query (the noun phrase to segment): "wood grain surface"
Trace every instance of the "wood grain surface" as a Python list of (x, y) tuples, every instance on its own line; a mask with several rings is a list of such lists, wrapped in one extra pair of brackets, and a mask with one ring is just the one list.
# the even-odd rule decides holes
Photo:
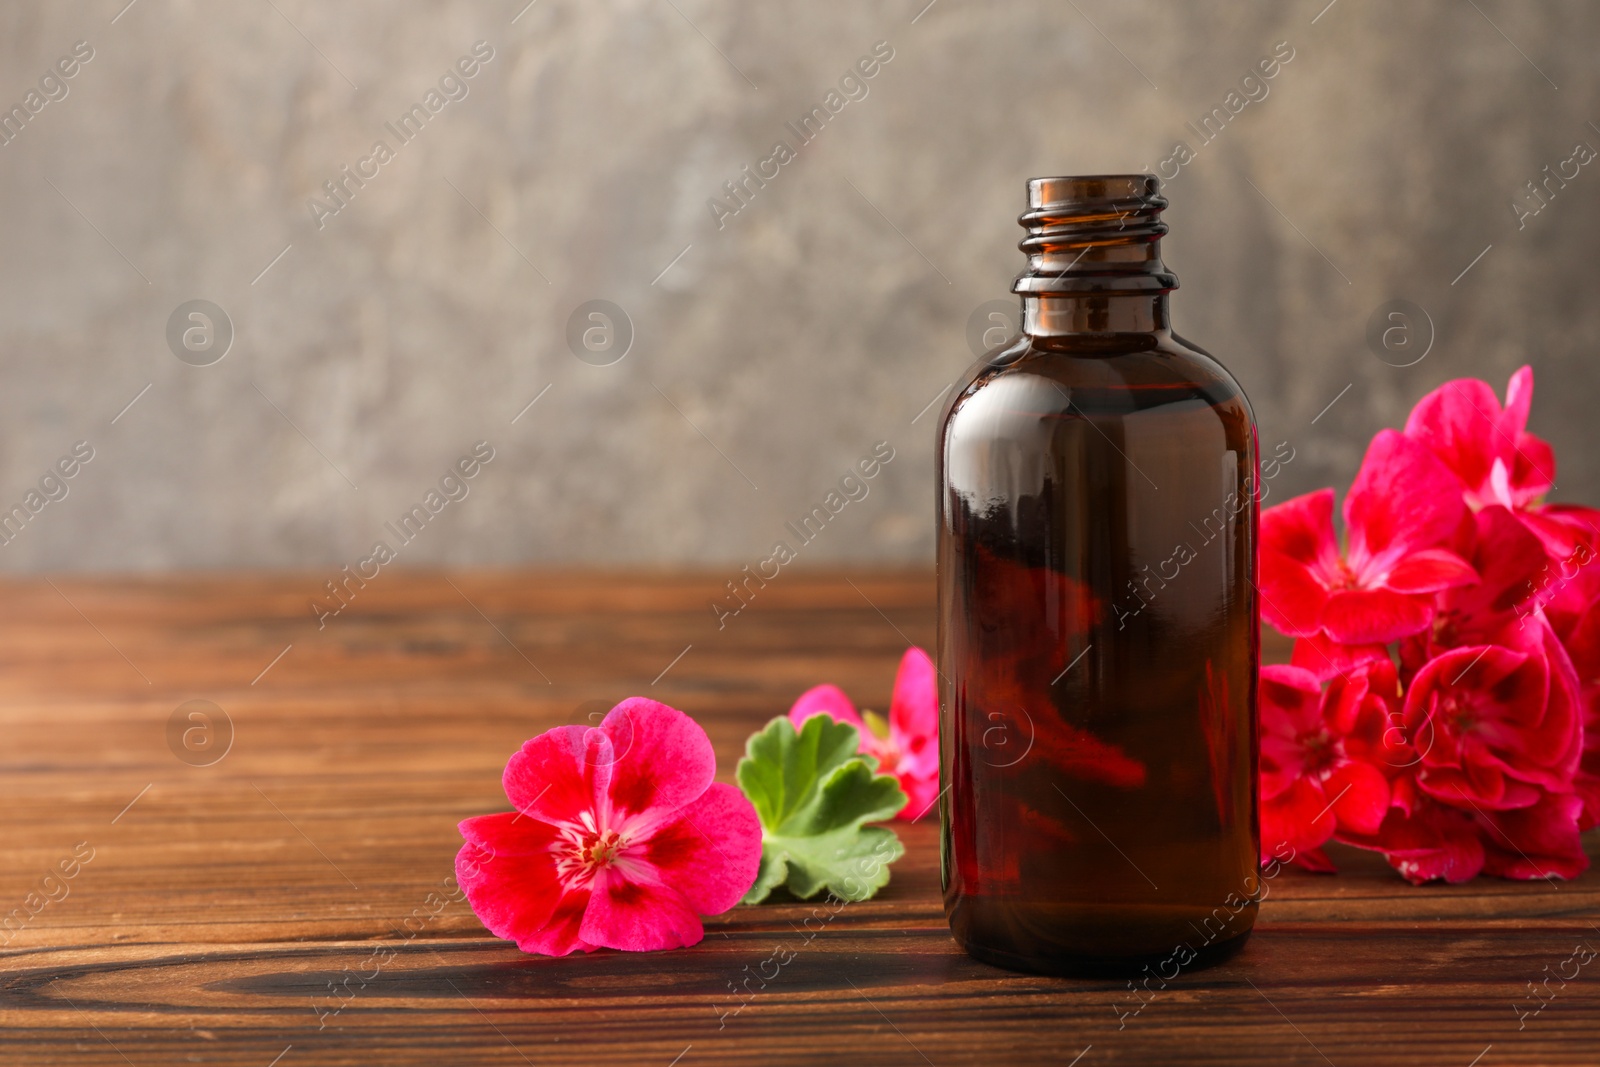
[[(0, 625), (0, 920), (0, 1064), (511, 1064), (1064, 1064), (1440, 1064), (1455, 1067), (1600, 1063), (1600, 963), (1578, 964), (1577, 945), (1600, 949), (1600, 879), (1412, 888), (1371, 857), (1337, 847), (1338, 877), (1287, 871), (1274, 879), (1253, 939), (1237, 958), (1136, 997), (1123, 982), (1051, 979), (1006, 973), (968, 959), (950, 941), (939, 900), (935, 827), (902, 828), (908, 852), (879, 898), (858, 904), (745, 906), (710, 921), (701, 946), (665, 954), (532, 958), (489, 936), (448, 887), (461, 817), (507, 808), (499, 774), (522, 740), (559, 723), (595, 721), (617, 698), (644, 693), (689, 711), (708, 728), (726, 781), (748, 735), (814, 683), (834, 680), (868, 706), (885, 707), (900, 652), (934, 638), (930, 576), (783, 575), (719, 631), (709, 607), (727, 575), (383, 574), (320, 630), (307, 605), (327, 574), (7, 582)], [(210, 735), (180, 707), (192, 700), (216, 704)]]

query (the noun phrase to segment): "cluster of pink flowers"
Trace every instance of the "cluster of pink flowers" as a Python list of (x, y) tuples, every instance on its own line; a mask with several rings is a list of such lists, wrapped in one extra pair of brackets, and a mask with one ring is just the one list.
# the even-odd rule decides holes
[(1378, 851), (1408, 880), (1463, 882), (1481, 873), (1510, 878), (1574, 877), (1589, 866), (1578, 834), (1600, 822), (1600, 566), (1591, 565), (1600, 546), (1600, 510), (1541, 502), (1553, 483), (1556, 463), (1550, 445), (1526, 431), (1533, 374), (1526, 366), (1512, 375), (1503, 406), (1487, 382), (1451, 380), (1419, 401), (1402, 432), (1384, 430), (1374, 438), (1342, 508), (1347, 538), (1342, 552), (1334, 529), (1332, 489), (1307, 494), (1262, 512), (1260, 601), (1264, 620), (1296, 640), (1291, 666), (1264, 666), (1261, 681), (1261, 825), (1263, 850), (1287, 842), (1307, 868), (1333, 870), (1322, 846), (1331, 839)]

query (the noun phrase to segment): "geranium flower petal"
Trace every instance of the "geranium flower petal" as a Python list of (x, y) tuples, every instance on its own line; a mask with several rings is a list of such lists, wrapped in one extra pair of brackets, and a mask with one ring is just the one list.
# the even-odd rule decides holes
[(939, 749), (937, 732), (932, 735), (902, 737), (897, 775), (919, 780), (937, 780), (939, 772)]
[(1550, 573), (1541, 576), (1540, 591), (1546, 616), (1584, 678), (1600, 680), (1600, 570), (1599, 553), (1587, 546), (1575, 554), (1552, 564)]
[(1302, 777), (1304, 757), (1301, 735), (1316, 728), (1320, 723), (1321, 684), (1314, 674), (1297, 667), (1280, 665), (1267, 665), (1260, 668), (1259, 689), (1260, 724), (1260, 774), (1263, 800), (1275, 798), (1294, 785)]
[(1286, 844), (1297, 851), (1318, 848), (1333, 836), (1337, 823), (1324, 792), (1305, 778), (1298, 778), (1289, 788), (1271, 800), (1263, 800), (1260, 805), (1260, 834), (1263, 857), (1268, 856)]
[(503, 785), (508, 799), (524, 816), (560, 824), (575, 823), (583, 812), (595, 810), (601, 802), (611, 781), (614, 752), (610, 739), (600, 730), (581, 726), (566, 726), (550, 730), (524, 743), (508, 762), (503, 775)]
[(1408, 815), (1398, 808), (1391, 810), (1375, 838), (1339, 835), (1342, 841), (1383, 852), (1389, 863), (1414, 885), (1440, 879), (1456, 885), (1470, 880), (1484, 868), (1485, 852), (1476, 824), (1470, 816), (1452, 808), (1419, 798), (1415, 800), (1412, 814)]
[(910, 739), (937, 737), (939, 716), (936, 669), (931, 659), (923, 649), (913, 646), (906, 650), (898, 667), (889, 712), (890, 735), (903, 750)]
[(1326, 586), (1309, 565), (1280, 552), (1263, 550), (1260, 560), (1260, 607), (1262, 618), (1270, 625), (1290, 637), (1306, 637), (1321, 632), (1322, 613), (1329, 596)]
[(1590, 866), (1579, 835), (1579, 818), (1584, 806), (1581, 798), (1569, 793), (1546, 793), (1537, 804), (1512, 811), (1486, 812), (1483, 840), (1487, 851), (1485, 872), (1503, 877), (1524, 879), (1554, 877), (1573, 879)]
[(552, 842), (556, 840), (556, 830), (548, 823), (513, 812), (502, 812), (467, 818), (458, 824), (459, 831), (468, 843), (476, 846), (485, 856), (508, 855), (524, 856), (549, 853)]
[(798, 729), (807, 719), (816, 714), (827, 714), (837, 720), (863, 728), (861, 718), (852, 702), (842, 689), (832, 684), (822, 684), (807, 690), (795, 701), (788, 716)]
[(1388, 572), (1383, 584), (1391, 590), (1402, 593), (1429, 593), (1477, 582), (1480, 576), (1470, 563), (1447, 549), (1422, 549), (1408, 553)]
[(660, 828), (628, 854), (631, 861), (651, 867), (657, 880), (673, 886), (699, 915), (718, 915), (736, 905), (755, 880), (762, 853), (760, 821), (752, 804), (735, 786), (714, 782), (703, 796), (678, 812), (674, 821)]
[(1482, 806), (1495, 808), (1515, 806), (1506, 802), (1504, 769), (1491, 753), (1481, 752), (1469, 737), (1468, 744), (1461, 745), (1462, 766), (1441, 768), (1437, 783), (1430, 782), (1435, 776), (1432, 768), (1425, 767), (1419, 776), (1419, 787), (1446, 802), (1467, 810), (1475, 802)]
[(565, 956), (575, 951), (590, 952), (602, 946), (582, 938), (582, 924), (587, 912), (592, 895), (589, 887), (564, 892), (543, 928), (518, 940), (518, 946), (522, 951), (554, 956)]
[(1310, 566), (1319, 566), (1337, 558), (1338, 551), (1333, 522), (1334, 493), (1332, 489), (1321, 489), (1264, 509), (1260, 516), (1260, 544), (1263, 552), (1277, 552)]
[(1319, 714), (1327, 728), (1342, 736), (1348, 734), (1359, 716), (1362, 708), (1367, 699), (1368, 679), (1365, 671), (1338, 675), (1333, 678), (1319, 708)]
[(1545, 550), (1557, 566), (1564, 565), (1570, 569), (1573, 560), (1584, 558), (1580, 553), (1580, 545), (1590, 554), (1586, 558), (1592, 560), (1600, 523), (1600, 512), (1577, 505), (1548, 505), (1518, 512), (1518, 518), (1541, 542)]
[(1471, 634), (1486, 634), (1505, 621), (1491, 617), (1512, 611), (1535, 594), (1539, 577), (1546, 565), (1546, 555), (1542, 543), (1517, 516), (1503, 506), (1491, 505), (1481, 509), (1474, 518), (1475, 542), (1471, 550), (1481, 580), (1475, 585), (1453, 589), (1441, 599), (1442, 610), (1455, 615)]
[(1426, 446), (1455, 473), (1466, 487), (1476, 489), (1487, 481), (1496, 455), (1496, 420), (1501, 414), (1501, 403), (1488, 383), (1475, 379), (1458, 379), (1447, 382), (1424, 397), (1411, 412), (1404, 431), (1406, 436)]
[(699, 797), (713, 781), (716, 755), (703, 728), (685, 713), (652, 700), (635, 696), (620, 703), (609, 712), (599, 727), (610, 739), (616, 755), (609, 790), (610, 805), (617, 822), (626, 823), (648, 813), (661, 819)]
[(1323, 681), (1352, 672), (1367, 663), (1390, 662), (1385, 646), (1381, 644), (1350, 645), (1332, 640), (1319, 630), (1318, 633), (1296, 640), (1291, 656), (1292, 665), (1309, 671)]
[(1528, 655), (1513, 649), (1492, 645), (1460, 647), (1443, 651), (1428, 662), (1416, 675), (1408, 688), (1406, 706), (1408, 718), (1420, 712), (1435, 690), (1460, 686), (1464, 688), (1492, 688), (1515, 673), (1528, 660)]
[(1553, 449), (1546, 441), (1532, 434), (1522, 433), (1514, 436), (1511, 451), (1510, 489), (1513, 500), (1518, 507), (1524, 506), (1541, 496), (1553, 486), (1556, 464)]
[(1267, 664), (1260, 668), (1261, 695), (1263, 700), (1270, 700), (1276, 705), (1285, 707), (1314, 708), (1316, 700), (1321, 691), (1320, 681), (1315, 673), (1296, 666), (1276, 664)]
[[(1582, 505), (1555, 503), (1541, 506), (1533, 513), (1544, 519), (1554, 521), (1570, 527), (1571, 532), (1568, 536), (1573, 549), (1557, 558), (1567, 567), (1582, 566), (1596, 558), (1596, 549), (1600, 547), (1600, 509)], [(1577, 552), (1579, 543), (1584, 545), (1587, 551)]]
[(1550, 752), (1549, 763), (1562, 782), (1569, 782), (1579, 767), (1585, 745), (1585, 725), (1586, 707), (1583, 685), (1574, 662), (1547, 622), (1540, 620), (1536, 626), (1542, 638), (1542, 650), (1550, 678), (1549, 701), (1541, 725), (1553, 740), (1550, 748), (1540, 750)]
[[(1574, 784), (1575, 795), (1580, 798), (1583, 808), (1578, 823), (1580, 832), (1585, 832), (1600, 824), (1600, 774), (1587, 768), (1575, 775)], [(1590, 762), (1600, 762), (1585, 760), (1586, 764)]]
[(1433, 619), (1433, 608), (1429, 602), (1416, 596), (1383, 589), (1341, 590), (1331, 595), (1322, 612), (1323, 629), (1333, 640), (1346, 644), (1384, 644), (1426, 629)]
[(896, 814), (896, 818), (908, 821), (913, 821), (931, 811), (940, 791), (937, 765), (931, 775), (915, 775), (904, 773), (895, 776), (898, 782), (908, 798), (906, 805)]
[(636, 880), (635, 873), (624, 863), (619, 862), (597, 874), (579, 932), (583, 940), (594, 945), (625, 951), (654, 951), (694, 945), (704, 938), (704, 930), (700, 918), (681, 893), (671, 886)]
[[(1296, 852), (1293, 861), (1296, 866), (1315, 873), (1336, 873), (1337, 869), (1323, 848), (1309, 848)], [(1263, 856), (1262, 861), (1263, 865), (1269, 862), (1271, 857)]]
[(1503, 431), (1514, 436), (1525, 432), (1530, 412), (1533, 387), (1533, 374), (1531, 366), (1524, 365), (1511, 375), (1507, 383), (1505, 405), (1498, 422)]
[(1391, 792), (1387, 779), (1377, 768), (1363, 762), (1349, 761), (1334, 769), (1322, 787), (1332, 800), (1333, 810), (1340, 826), (1358, 834), (1374, 834), (1380, 829), (1390, 805)]
[(1460, 482), (1436, 456), (1420, 443), (1392, 430), (1381, 430), (1373, 439), (1343, 505), (1349, 539), (1349, 563), (1360, 577), (1369, 559), (1397, 551), (1404, 554), (1440, 545), (1453, 533), (1465, 512)]
[(548, 824), (510, 812), (471, 818), (460, 824), (466, 842), (458, 853), (455, 864), (457, 881), (483, 925), (497, 936), (516, 942), (523, 951), (558, 956), (593, 947), (578, 937), (579, 923), (589, 895), (587, 890), (568, 891), (558, 876), (550, 847), (557, 839), (557, 832)]
[(890, 743), (898, 758), (896, 766), (891, 769), (909, 799), (896, 818), (913, 820), (929, 809), (938, 793), (939, 773), (938, 727), (939, 723), (937, 670), (925, 650), (914, 646), (905, 651), (898, 668), (889, 713)]
[(1502, 440), (1509, 443), (1514, 455), (1512, 477), (1516, 504), (1521, 506), (1549, 489), (1554, 482), (1555, 464), (1553, 451), (1546, 442), (1526, 432), (1533, 389), (1533, 372), (1530, 366), (1524, 365), (1511, 375), (1507, 385), (1505, 406), (1497, 421), (1497, 429)]

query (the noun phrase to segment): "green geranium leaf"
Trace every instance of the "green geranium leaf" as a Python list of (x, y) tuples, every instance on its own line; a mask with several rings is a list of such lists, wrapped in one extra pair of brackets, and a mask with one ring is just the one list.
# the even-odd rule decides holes
[(877, 760), (858, 753), (859, 735), (855, 726), (815, 714), (797, 731), (787, 716), (776, 718), (747, 742), (747, 755), (737, 764), (738, 785), (755, 806), (763, 828), (763, 853), (757, 879), (745, 896), (744, 903), (759, 903), (780, 885), (802, 900), (826, 889), (841, 900), (867, 900), (890, 879), (888, 866), (905, 852), (893, 830), (863, 824), (892, 818), (908, 800), (893, 776), (877, 774)]

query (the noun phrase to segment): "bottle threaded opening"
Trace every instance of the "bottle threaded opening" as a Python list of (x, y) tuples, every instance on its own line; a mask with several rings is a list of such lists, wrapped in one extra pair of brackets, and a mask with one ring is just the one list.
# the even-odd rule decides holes
[(1017, 277), (1013, 292), (1165, 292), (1178, 287), (1177, 279), (1161, 262), (1158, 243), (1169, 227), (1158, 218), (1168, 203), (1160, 194), (1160, 179), (1150, 174), (1117, 174), (1034, 178), (1027, 182), (1027, 209), (1017, 220), (1028, 232), (1018, 246), (1029, 258), (1028, 269)]

